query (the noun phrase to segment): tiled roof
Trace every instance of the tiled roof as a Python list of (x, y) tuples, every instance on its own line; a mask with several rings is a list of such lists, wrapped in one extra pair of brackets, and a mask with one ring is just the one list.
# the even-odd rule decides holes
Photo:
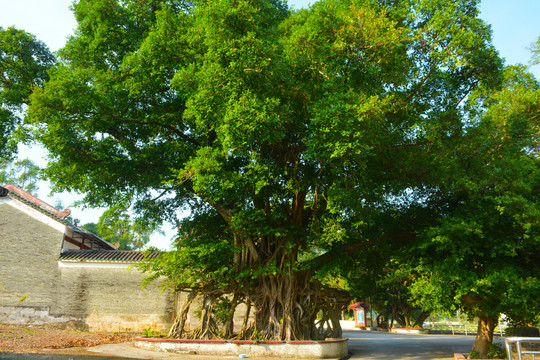
[(82, 250), (78, 251), (71, 251), (62, 253), (59, 258), (60, 261), (83, 262), (111, 262), (134, 263), (149, 258), (153, 258), (159, 256), (158, 252), (147, 254), (141, 251), (129, 251), (107, 250)]
[[(3, 185), (6, 187), (0, 187), (8, 192), (3, 196), (8, 196), (21, 202), (40, 212), (57, 221), (66, 225), (70, 225), (69, 224), (64, 217), (59, 217), (57, 214), (50, 211), (31, 199), (36, 199), (30, 194), (29, 198), (22, 196), (16, 192), (9, 190), (15, 187), (10, 184), (7, 185)], [(22, 193), (27, 193), (25, 192), (21, 190)]]
[(71, 224), (67, 224), (68, 227), (82, 238), (87, 239), (96, 244), (101, 248), (104, 248), (108, 250), (111, 250), (115, 248), (113, 245), (87, 230), (81, 227)]
[(348, 306), (348, 308), (353, 309), (361, 309), (359, 308), (369, 309), (370, 307), (369, 303), (365, 302), (357, 302), (353, 304)]

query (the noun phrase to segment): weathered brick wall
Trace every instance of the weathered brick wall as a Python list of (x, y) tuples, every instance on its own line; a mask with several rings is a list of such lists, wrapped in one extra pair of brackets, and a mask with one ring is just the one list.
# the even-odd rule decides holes
[(151, 326), (155, 330), (166, 330), (173, 321), (174, 313), (174, 297), (167, 292), (163, 292), (152, 284), (143, 289), (140, 285), (144, 275), (135, 269), (117, 268), (103, 268), (108, 264), (92, 264), (92, 267), (60, 267), (60, 274), (58, 290), (58, 302), (54, 310), (55, 314), (69, 314), (84, 318), (90, 329), (97, 330), (119, 331), (132, 330), (140, 331)]
[(63, 232), (48, 225), (6, 204), (0, 204), (0, 306), (41, 306), (48, 307), (55, 303), (56, 286), (59, 273), (57, 262), (62, 243)]
[(61, 251), (63, 235), (63, 225), (30, 208), (22, 211), (7, 204), (8, 199), (0, 197), (0, 323), (38, 323), (73, 321), (84, 321), (91, 329), (116, 331), (125, 330), (139, 331), (150, 326), (155, 329), (159, 330), (168, 328), (172, 322), (174, 310), (174, 296), (167, 292), (163, 292), (154, 285), (142, 289), (140, 285), (143, 275), (135, 269), (96, 267), (61, 267), (58, 260)]

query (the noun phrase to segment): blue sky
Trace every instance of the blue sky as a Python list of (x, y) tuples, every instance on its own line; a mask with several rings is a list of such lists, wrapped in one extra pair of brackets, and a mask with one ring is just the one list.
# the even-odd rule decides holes
[[(493, 43), (508, 64), (528, 64), (531, 58), (529, 47), (540, 35), (540, 0), (484, 0), (481, 4), (481, 17), (492, 26), (493, 34)], [(64, 45), (67, 37), (72, 34), (76, 24), (74, 17), (69, 8), (72, 0), (0, 0), (0, 26), (5, 28), (13, 25), (18, 28), (28, 31), (47, 44), (51, 50), (56, 51)], [(102, 210), (90, 210), (85, 211), (72, 207), (73, 215), (84, 223), (89, 222), (97, 222)], [(35, 148), (31, 149), (24, 148), (21, 152), (22, 157), (29, 157), (39, 165), (44, 166), (43, 151)], [(47, 188), (42, 186), (39, 196), (52, 203), (58, 198), (68, 205), (78, 197), (71, 194), (56, 195), (53, 199), (47, 197)], [(168, 235), (163, 236), (156, 236), (152, 240), (152, 245), (167, 249), (172, 232), (165, 229)], [(302, 0), (293, 0), (288, 3), (295, 8), (306, 7), (314, 1)], [(540, 64), (529, 69), (540, 79)]]

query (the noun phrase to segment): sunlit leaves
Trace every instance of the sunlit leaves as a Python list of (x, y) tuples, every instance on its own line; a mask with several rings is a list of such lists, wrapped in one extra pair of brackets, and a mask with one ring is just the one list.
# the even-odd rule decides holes
[[(4, 30), (0, 26), (0, 153), (0, 157), (8, 157), (17, 150), (17, 141), (11, 138), (12, 133), (21, 125), (21, 116), (29, 100), (30, 94), (44, 83), (48, 78), (47, 70), (54, 65), (55, 59), (44, 43), (38, 40), (31, 34), (13, 27)], [(27, 140), (23, 138), (18, 140)], [(20, 128), (23, 137), (23, 132)]]

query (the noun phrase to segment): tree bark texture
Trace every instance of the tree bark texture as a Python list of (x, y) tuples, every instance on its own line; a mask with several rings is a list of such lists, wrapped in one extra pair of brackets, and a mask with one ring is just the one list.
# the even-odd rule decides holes
[(196, 296), (196, 293), (193, 291), (188, 293), (188, 295), (183, 302), (181, 307), (176, 315), (174, 322), (169, 332), (168, 337), (175, 338), (181, 338), (183, 334), (185, 325), (189, 311), (192, 303)]
[(478, 325), (477, 336), (474, 344), (472, 350), (475, 351), (480, 358), (487, 358), (487, 354), (489, 349), (492, 344), (494, 331), (498, 320), (496, 317), (486, 316), (479, 316)]

